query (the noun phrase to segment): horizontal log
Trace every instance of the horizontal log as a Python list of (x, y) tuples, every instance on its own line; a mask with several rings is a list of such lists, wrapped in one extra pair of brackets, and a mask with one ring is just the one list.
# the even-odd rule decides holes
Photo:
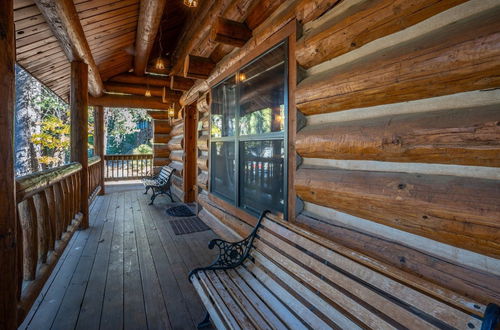
[(128, 84), (122, 83), (110, 82), (104, 84), (104, 87), (107, 92), (117, 93), (121, 93), (137, 95), (144, 96), (147, 90), (149, 90), (152, 96), (159, 97), (170, 103), (174, 102), (178, 102), (181, 95), (181, 93), (177, 91), (173, 91), (169, 88), (166, 89), (165, 96), (163, 97), (163, 87), (153, 86), (134, 84)]
[(306, 201), (331, 208), (418, 235), (448, 244), (498, 258), (500, 254), (500, 226), (497, 220), (500, 215), (500, 183), (494, 180), (438, 175), (429, 175), (383, 172), (358, 171), (334, 169), (302, 168), (296, 172), (295, 188), (298, 196)]
[[(329, 21), (323, 22), (316, 27), (304, 33), (303, 37), (297, 42), (297, 50), (296, 55), (298, 63), (304, 67), (308, 68), (336, 57), (358, 48), (372, 41), (405, 29), (437, 14), (462, 3), (467, 0), (452, 0), (448, 1), (432, 0), (417, 0), (413, 1), (397, 0), (383, 0), (381, 1), (366, 1), (352, 7), (342, 14), (342, 18), (335, 16)], [(324, 21), (324, 16), (318, 19)]]
[(167, 120), (169, 119), (168, 115), (168, 111), (166, 110), (164, 111), (148, 111), (148, 115), (152, 118), (156, 120)]
[(150, 109), (167, 110), (171, 104), (163, 103), (161, 97), (149, 97), (134, 95), (123, 95), (109, 94), (105, 94), (100, 97), (93, 97), (89, 95), (89, 106), (101, 106), (113, 108), (135, 108)]
[(172, 137), (168, 143), (168, 146), (170, 150), (183, 150), (184, 144), (184, 139), (183, 135)]
[(211, 93), (207, 92), (204, 94), (198, 99), (197, 104), (197, 110), (202, 113), (208, 112), (210, 109), (210, 94)]
[(356, 63), (328, 70), (319, 74), (308, 77), (297, 86), (296, 101), (298, 109), (307, 115), (324, 113), (362, 107), (401, 102), (474, 90), (499, 87), (500, 83), (500, 65), (498, 61), (500, 54), (500, 22), (497, 18), (500, 14), (500, 8), (478, 16), (473, 19), (446, 26), (424, 37), (375, 54)]
[(170, 86), (171, 90), (182, 91), (187, 91), (194, 85), (195, 81), (191, 79), (179, 76), (172, 75), (170, 79)]
[(17, 202), (20, 202), (47, 188), (81, 170), (82, 166), (78, 163), (72, 163), (58, 167), (16, 178), (16, 198)]
[(203, 186), (205, 190), (209, 190), (207, 189), (208, 185), (208, 172), (206, 171), (201, 171), (197, 178), (197, 183), (202, 186)]
[(229, 45), (236, 47), (242, 47), (252, 36), (252, 30), (248, 28), (246, 24), (231, 20), (226, 19), (222, 17), (218, 17), (212, 28), (210, 32), (210, 41), (215, 42), (221, 43)]
[(209, 147), (209, 136), (207, 135), (202, 135), (204, 136), (200, 136), (197, 141), (197, 145), (198, 149), (205, 151), (207, 151)]
[(242, 237), (246, 237), (252, 231), (252, 227), (243, 221), (231, 214), (220, 205), (218, 205), (211, 201), (206, 195), (200, 194), (198, 197), (198, 201), (201, 206), (211, 214), (218, 220), (226, 227), (234, 231)]
[(197, 160), (197, 164), (199, 168), (203, 171), (208, 171), (208, 157), (206, 156), (199, 156)]
[(167, 134), (171, 132), (172, 128), (169, 121), (167, 120), (153, 120), (153, 130), (155, 135), (158, 134)]
[(156, 143), (168, 143), (171, 137), (169, 134), (154, 134), (153, 138), (153, 142)]
[(177, 171), (176, 175), (182, 178), (182, 174), (183, 168), (184, 167), (182, 162), (177, 161), (173, 161), (168, 165), (173, 168)]
[(184, 64), (184, 68), (183, 73), (186, 78), (200, 79), (204, 79), (208, 78), (215, 66), (215, 64), (210, 58), (206, 58), (192, 55), (188, 55), (185, 59)]
[(437, 163), (500, 167), (500, 116), (499, 105), (463, 110), (449, 110), (426, 113), (397, 115), (365, 120), (308, 126), (298, 133), (296, 139), (296, 150), (301, 157), (317, 158), (369, 160), (404, 162)]
[(157, 172), (156, 169), (156, 167), (160, 167), (162, 166), (169, 165), (171, 161), (168, 157), (164, 157), (160, 158), (161, 157), (155, 157), (153, 160), (153, 165), (155, 168), (155, 173), (160, 171), (159, 170), (159, 168)]
[(163, 77), (155, 75), (149, 75), (147, 74), (143, 76), (138, 76), (134, 74), (130, 73), (124, 73), (115, 76), (109, 79), (110, 82), (121, 83), (131, 84), (144, 85), (155, 86), (159, 87), (170, 86), (170, 79), (167, 77)]
[(173, 136), (181, 135), (184, 134), (184, 123), (182, 123), (175, 125), (172, 129), (172, 130), (170, 134)]
[(153, 146), (153, 151), (154, 157), (164, 158), (169, 157), (171, 153), (169, 147), (168, 149), (168, 145), (163, 143), (154, 143)]
[(204, 117), (200, 120), (202, 123), (202, 129), (206, 130), (207, 129), (208, 129), (210, 124), (209, 121), (209, 117), (207, 116), (205, 117)]
[(183, 162), (184, 158), (184, 151), (182, 150), (173, 150), (170, 154), (170, 158), (172, 161), (176, 161)]
[[(477, 270), (470, 267), (458, 265), (436, 255), (431, 255), (385, 238), (366, 232), (361, 228), (350, 228), (334, 219), (324, 219), (302, 214), (297, 217), (296, 222), (306, 230), (328, 239), (335, 245), (340, 244), (346, 248), (361, 252), (364, 259), (360, 261), (372, 269), (377, 264), (376, 270), (385, 273), (396, 279), (410, 284), (420, 290), (450, 302), (455, 302), (448, 297), (455, 297), (457, 293), (469, 298), (463, 301), (470, 302), (471, 298), (481, 303), (500, 302), (500, 277)], [(471, 306), (470, 312), (477, 313)], [(436, 290), (435, 284), (442, 287)]]
[(172, 185), (172, 191), (173, 195), (177, 197), (180, 201), (184, 201), (184, 192), (179, 188), (175, 185)]

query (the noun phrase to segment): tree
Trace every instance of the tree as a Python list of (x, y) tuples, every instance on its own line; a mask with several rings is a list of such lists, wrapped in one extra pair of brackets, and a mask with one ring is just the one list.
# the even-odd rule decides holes
[(113, 109), (106, 109), (105, 118), (107, 130), (107, 145), (106, 152), (110, 154), (125, 154), (132, 153), (137, 146), (145, 144), (151, 146), (150, 140), (152, 136), (152, 131), (150, 123), (151, 119), (147, 113), (147, 110), (142, 109), (122, 108), (115, 108)]

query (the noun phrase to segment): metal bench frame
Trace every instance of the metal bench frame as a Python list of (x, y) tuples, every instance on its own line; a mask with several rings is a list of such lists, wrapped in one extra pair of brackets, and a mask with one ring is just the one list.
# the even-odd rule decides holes
[[(207, 247), (212, 250), (216, 245), (219, 249), (219, 256), (209, 266), (196, 268), (191, 271), (188, 276), (189, 281), (191, 282), (191, 277), (200, 271), (213, 270), (224, 270), (237, 268), (242, 265), (247, 259), (251, 258), (250, 253), (253, 247), (253, 243), (259, 228), (266, 214), (271, 212), (267, 210), (262, 212), (256, 225), (248, 237), (240, 241), (232, 243), (219, 239), (212, 239)], [(482, 319), (482, 323), (481, 330), (493, 330), (500, 325), (500, 306), (493, 303), (488, 304)], [(203, 321), (198, 324), (198, 329), (206, 327), (210, 325), (210, 315), (208, 311)]]
[[(164, 194), (169, 196), (172, 202), (174, 202), (173, 197), (171, 191), (172, 178), (175, 171), (175, 169), (171, 167), (167, 166), (163, 166), (159, 173), (156, 175), (151, 177), (145, 178), (142, 180), (145, 187), (145, 191), (144, 194), (148, 194), (149, 189), (151, 189), (153, 193), (151, 197), (151, 201), (148, 205), (153, 205), (154, 201), (158, 195)], [(161, 180), (160, 177), (162, 171), (167, 168), (171, 169), (170, 175), (168, 176), (167, 180)]]

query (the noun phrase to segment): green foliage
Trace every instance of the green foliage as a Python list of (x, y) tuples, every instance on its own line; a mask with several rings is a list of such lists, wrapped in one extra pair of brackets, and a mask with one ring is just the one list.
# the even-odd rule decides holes
[(133, 154), (152, 154), (153, 152), (153, 150), (151, 146), (147, 144), (142, 144), (137, 147), (133, 149)]
[(31, 136), (31, 142), (36, 145), (40, 146), (41, 150), (41, 154), (38, 160), (40, 164), (57, 166), (67, 158), (70, 145), (70, 135), (69, 112), (66, 104), (49, 90), (42, 88), (41, 94), (37, 96), (35, 104), (39, 107), (42, 117), (41, 122), (37, 123), (40, 127), (40, 132)]
[(138, 145), (150, 145), (149, 141), (153, 135), (149, 124), (151, 118), (144, 109), (120, 108), (115, 108), (113, 109), (107, 109), (106, 114), (107, 140), (107, 148), (106, 152), (109, 154), (125, 154), (132, 153)]

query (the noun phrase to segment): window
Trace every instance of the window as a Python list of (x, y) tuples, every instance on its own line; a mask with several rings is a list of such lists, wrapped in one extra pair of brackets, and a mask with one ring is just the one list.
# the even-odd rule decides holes
[(287, 43), (283, 42), (242, 68), (212, 89), (211, 130), (211, 158), (210, 163), (211, 175), (210, 188), (212, 193), (255, 215), (266, 209), (285, 214), (286, 204), (286, 168), (287, 151), (285, 138), (287, 122), (287, 54), (288, 48)]

